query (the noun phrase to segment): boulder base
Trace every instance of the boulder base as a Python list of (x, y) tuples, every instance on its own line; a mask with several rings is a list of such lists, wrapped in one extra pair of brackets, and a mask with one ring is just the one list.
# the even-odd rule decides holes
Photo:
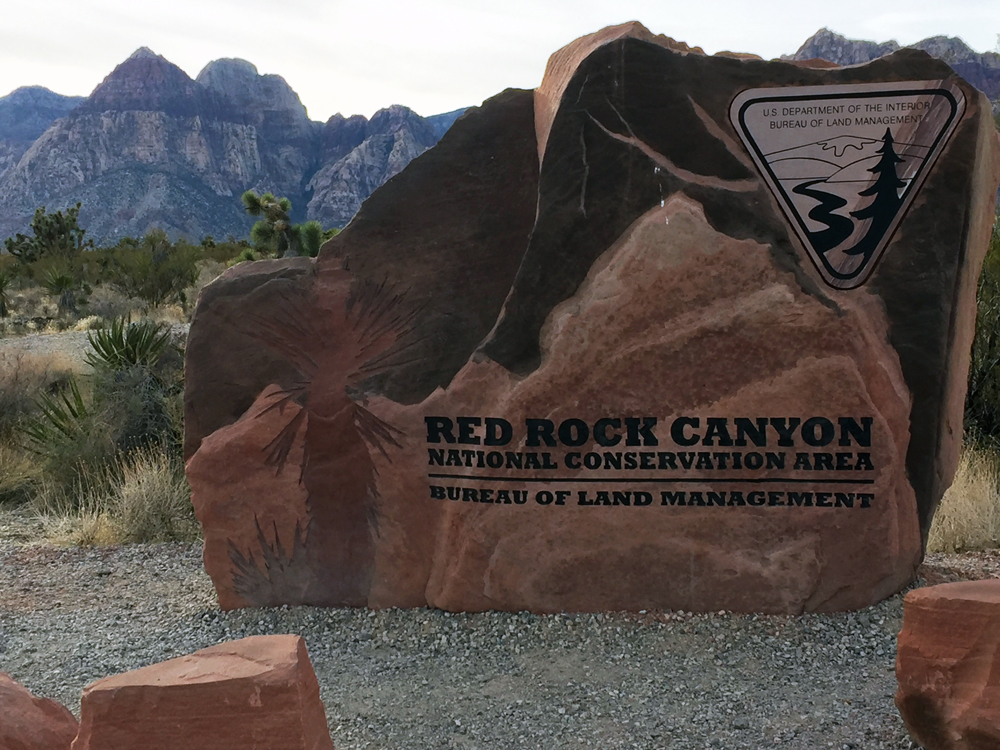
[(1000, 579), (946, 584), (911, 591), (904, 599), (904, 626), (899, 636), (896, 669), (899, 686), (895, 702), (912, 737), (927, 750), (982, 750), (1000, 747)]
[(68, 750), (77, 732), (78, 722), (69, 710), (57, 702), (35, 696), (4, 673), (0, 673), (0, 750)]
[(318, 686), (302, 637), (291, 635), (252, 637), (207, 648), (189, 655), (98, 681), (85, 688), (81, 706), (81, 728), (71, 750), (95, 750), (107, 748), (126, 750), (333, 750)]

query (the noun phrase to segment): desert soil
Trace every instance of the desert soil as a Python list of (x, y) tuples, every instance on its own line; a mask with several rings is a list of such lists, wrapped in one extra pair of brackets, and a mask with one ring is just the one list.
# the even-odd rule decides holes
[[(296, 633), (305, 636), (320, 686), (336, 748), (705, 748), (856, 748), (913, 748), (893, 704), (895, 642), (902, 620), (902, 594), (860, 612), (791, 617), (670, 612), (537, 615), (522, 613), (451, 614), (427, 609), (374, 611), (301, 607), (221, 612), (201, 563), (199, 545), (165, 544), (72, 549), (34, 542), (41, 530), (25, 511), (0, 510), (0, 668), (40, 695), (57, 699), (78, 713), (81, 688), (93, 680), (181, 655), (219, 642), (257, 634)], [(974, 554), (928, 556), (917, 584), (1000, 576), (1000, 551)]]

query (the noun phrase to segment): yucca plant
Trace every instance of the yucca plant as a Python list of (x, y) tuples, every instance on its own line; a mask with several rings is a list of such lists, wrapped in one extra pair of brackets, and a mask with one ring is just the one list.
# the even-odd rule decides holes
[(84, 429), (89, 412), (75, 379), (70, 379), (66, 389), (54, 395), (43, 393), (34, 401), (40, 415), (26, 419), (18, 428), (27, 439), (25, 447), (35, 453), (46, 455), (52, 455), (59, 444), (75, 440)]
[(111, 321), (110, 325), (104, 328), (88, 331), (87, 336), (91, 349), (85, 356), (86, 362), (94, 368), (115, 371), (124, 370), (138, 365), (148, 368), (154, 367), (170, 344), (170, 326), (145, 319), (134, 322), (128, 317), (119, 317)]
[(0, 268), (0, 318), (7, 318), (11, 302), (10, 292), (15, 275), (11, 269), (5, 268)]
[(76, 312), (76, 298), (75, 291), (78, 285), (77, 279), (69, 268), (59, 264), (50, 267), (43, 272), (39, 280), (44, 289), (57, 299), (57, 304), (60, 310), (71, 312)]
[(241, 252), (228, 262), (228, 266), (232, 266), (245, 261), (255, 261), (259, 259), (258, 253), (253, 249), (248, 247), (243, 249)]

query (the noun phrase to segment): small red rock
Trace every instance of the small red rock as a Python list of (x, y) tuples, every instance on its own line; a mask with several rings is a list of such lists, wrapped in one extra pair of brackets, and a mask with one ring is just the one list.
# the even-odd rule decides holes
[(294, 635), (251, 637), (210, 647), (179, 658), (100, 680), (84, 689), (81, 706), (81, 728), (71, 750), (115, 748), (123, 750), (333, 750), (316, 677), (309, 660), (304, 639)]
[(896, 670), (899, 687), (895, 702), (913, 739), (927, 750), (982, 750), (1000, 747), (1000, 579), (945, 584), (914, 590), (905, 596), (903, 628), (898, 639)]
[(52, 700), (36, 697), (6, 674), (0, 672), (0, 750), (68, 750), (77, 732), (78, 722), (68, 709)]

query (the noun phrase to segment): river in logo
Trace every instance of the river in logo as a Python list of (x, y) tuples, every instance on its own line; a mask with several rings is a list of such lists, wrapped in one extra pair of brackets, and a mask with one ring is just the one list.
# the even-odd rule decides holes
[(965, 101), (960, 89), (949, 81), (914, 82), (758, 89), (742, 92), (731, 105), (731, 119), (765, 181), (826, 282), (837, 289), (857, 288), (867, 280), (964, 112)]

